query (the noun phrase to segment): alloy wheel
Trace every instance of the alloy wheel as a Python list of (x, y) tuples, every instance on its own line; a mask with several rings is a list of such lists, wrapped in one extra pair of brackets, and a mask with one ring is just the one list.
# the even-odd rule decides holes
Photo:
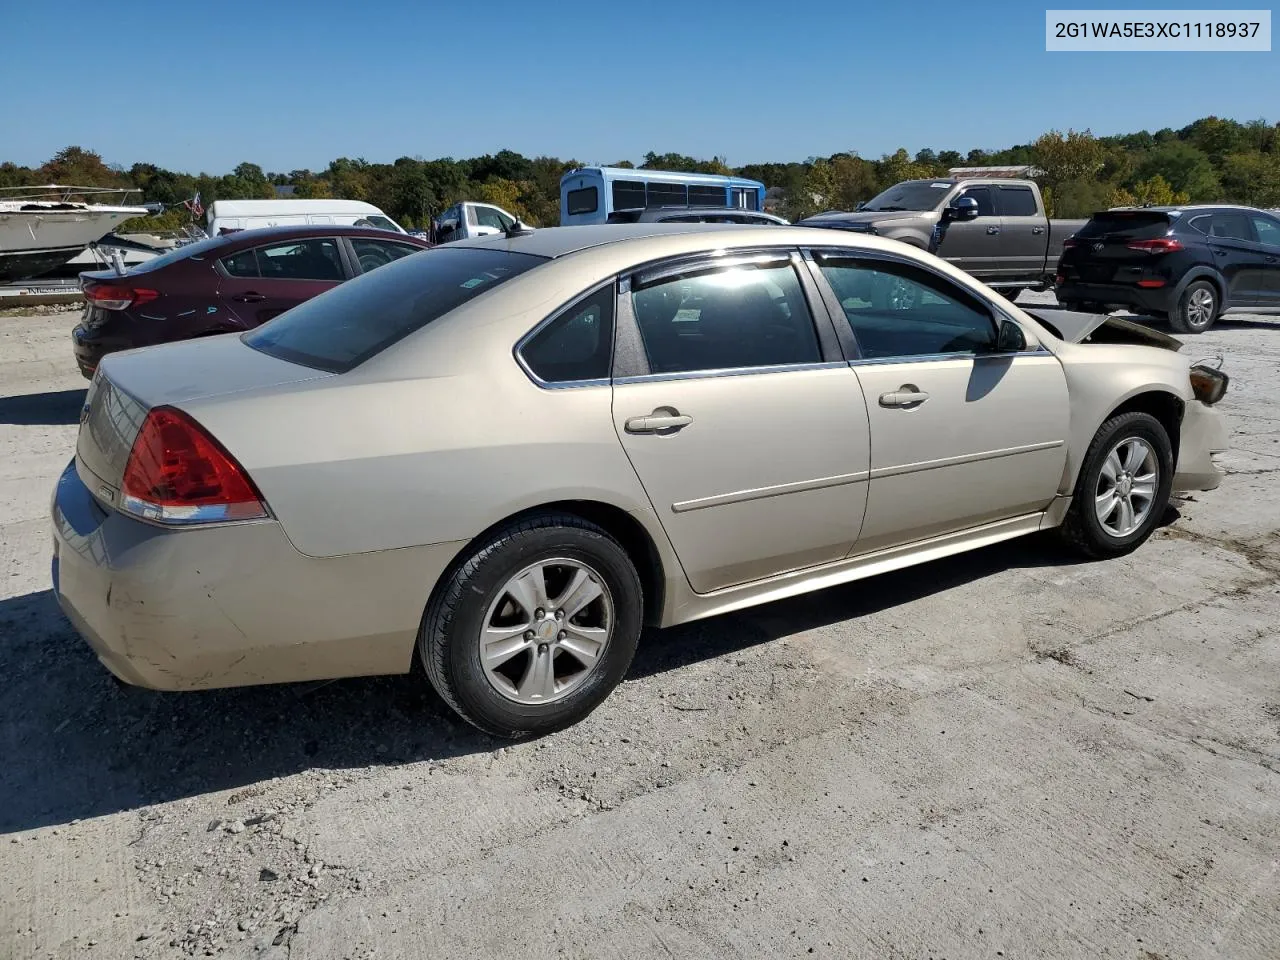
[(1128, 437), (1121, 440), (1113, 447), (1104, 460), (1095, 491), (1095, 513), (1100, 524), (1109, 535), (1118, 539), (1131, 535), (1143, 525), (1152, 511), (1159, 486), (1159, 461), (1153, 448), (1144, 438)]

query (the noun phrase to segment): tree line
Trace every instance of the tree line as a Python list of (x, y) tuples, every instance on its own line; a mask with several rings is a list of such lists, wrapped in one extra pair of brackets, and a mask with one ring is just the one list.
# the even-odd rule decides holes
[[(779, 189), (778, 212), (792, 221), (828, 209), (850, 209), (903, 179), (939, 177), (958, 166), (1033, 166), (1052, 216), (1080, 217), (1113, 205), (1226, 202), (1280, 208), (1280, 125), (1261, 120), (1242, 122), (1210, 116), (1181, 128), (1099, 137), (1088, 131), (1048, 131), (1032, 143), (999, 150), (898, 150), (873, 161), (850, 151), (796, 162), (749, 164), (731, 169), (720, 156), (705, 160), (673, 153), (648, 153), (639, 164), (621, 160), (613, 166), (742, 175)], [(191, 218), (181, 204), (199, 192), (204, 207), (219, 199), (272, 198), (280, 185), (292, 185), (294, 197), (356, 199), (373, 203), (409, 229), (422, 228), (452, 203), (466, 199), (497, 204), (535, 225), (559, 224), (559, 183), (563, 174), (584, 164), (545, 156), (529, 158), (510, 150), (468, 159), (403, 157), (392, 163), (372, 163), (364, 159), (338, 158), (321, 171), (267, 172), (249, 161), (222, 175), (181, 173), (143, 162), (126, 168), (107, 163), (93, 150), (70, 145), (39, 168), (0, 162), (0, 188), (52, 183), (141, 189), (144, 199), (168, 206), (162, 217), (129, 222), (124, 229), (175, 230)]]

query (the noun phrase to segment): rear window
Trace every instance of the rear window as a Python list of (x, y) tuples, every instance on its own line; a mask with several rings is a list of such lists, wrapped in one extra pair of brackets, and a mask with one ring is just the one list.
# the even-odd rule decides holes
[(134, 274), (150, 272), (164, 267), (170, 264), (189, 257), (200, 258), (225, 246), (230, 242), (226, 237), (219, 236), (178, 247), (168, 252), (150, 259), (130, 268), (129, 273)]
[(593, 186), (569, 191), (567, 197), (569, 215), (595, 213), (598, 208), (598, 197), (597, 188)]
[(347, 372), (388, 347), (481, 294), (546, 261), (540, 257), (503, 251), (468, 248), (444, 248), (425, 252), (422, 256), (406, 257), (339, 286), (288, 311), (242, 337), (244, 342), (260, 352), (299, 364), (336, 373)]
[(1170, 218), (1166, 213), (1154, 211), (1112, 211), (1095, 215), (1076, 234), (1077, 238), (1122, 237), (1128, 239), (1153, 239), (1164, 235), (1170, 230)]

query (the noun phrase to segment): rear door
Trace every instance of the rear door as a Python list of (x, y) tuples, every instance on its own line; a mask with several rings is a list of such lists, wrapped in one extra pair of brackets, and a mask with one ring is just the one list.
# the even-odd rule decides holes
[(1035, 194), (1030, 186), (1013, 184), (994, 187), (1000, 219), (998, 279), (1021, 280), (1037, 280), (1046, 272), (1045, 260), (1049, 237), (1046, 220), (1037, 203)]
[(1269, 276), (1267, 254), (1256, 238), (1250, 217), (1245, 210), (1219, 210), (1212, 214), (1210, 235), (1208, 241), (1215, 265), (1226, 281), (1228, 289), (1227, 306), (1255, 305), (1267, 302), (1270, 296), (1267, 290)]
[(947, 222), (939, 249), (939, 255), (974, 276), (984, 280), (993, 279), (1000, 271), (1001, 256), (1000, 243), (1001, 219), (996, 207), (994, 189), (986, 185), (976, 185), (967, 188), (953, 198), (970, 197), (978, 202), (978, 216), (973, 220)]
[(339, 240), (333, 236), (282, 241), (243, 250), (220, 259), (218, 265), (219, 276), (218, 295), (225, 307), (247, 327), (254, 327), (335, 286), (348, 276)]
[[(861, 389), (839, 350), (822, 305), (806, 297), (796, 255), (778, 250), (753, 256), (708, 258), (655, 268), (622, 282), (618, 312), (618, 355), (613, 384), (613, 411), (616, 431), (694, 590), (700, 593), (842, 559), (851, 549), (863, 517), (869, 447), (867, 416)], [(815, 322), (826, 324), (825, 337)]]
[(1250, 215), (1254, 230), (1263, 254), (1263, 267), (1265, 274), (1262, 291), (1267, 306), (1280, 306), (1280, 220), (1272, 216), (1259, 212)]

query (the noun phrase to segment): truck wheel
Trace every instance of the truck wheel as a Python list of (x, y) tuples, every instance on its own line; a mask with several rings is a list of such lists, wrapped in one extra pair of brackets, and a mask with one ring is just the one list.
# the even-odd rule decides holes
[(1169, 314), (1170, 325), (1177, 332), (1187, 334), (1199, 334), (1210, 328), (1220, 312), (1220, 306), (1217, 288), (1211, 283), (1204, 280), (1197, 280), (1189, 284)]
[(1011, 302), (1017, 301), (1018, 296), (1026, 289), (1023, 287), (1012, 287), (997, 290), (1003, 296)]

